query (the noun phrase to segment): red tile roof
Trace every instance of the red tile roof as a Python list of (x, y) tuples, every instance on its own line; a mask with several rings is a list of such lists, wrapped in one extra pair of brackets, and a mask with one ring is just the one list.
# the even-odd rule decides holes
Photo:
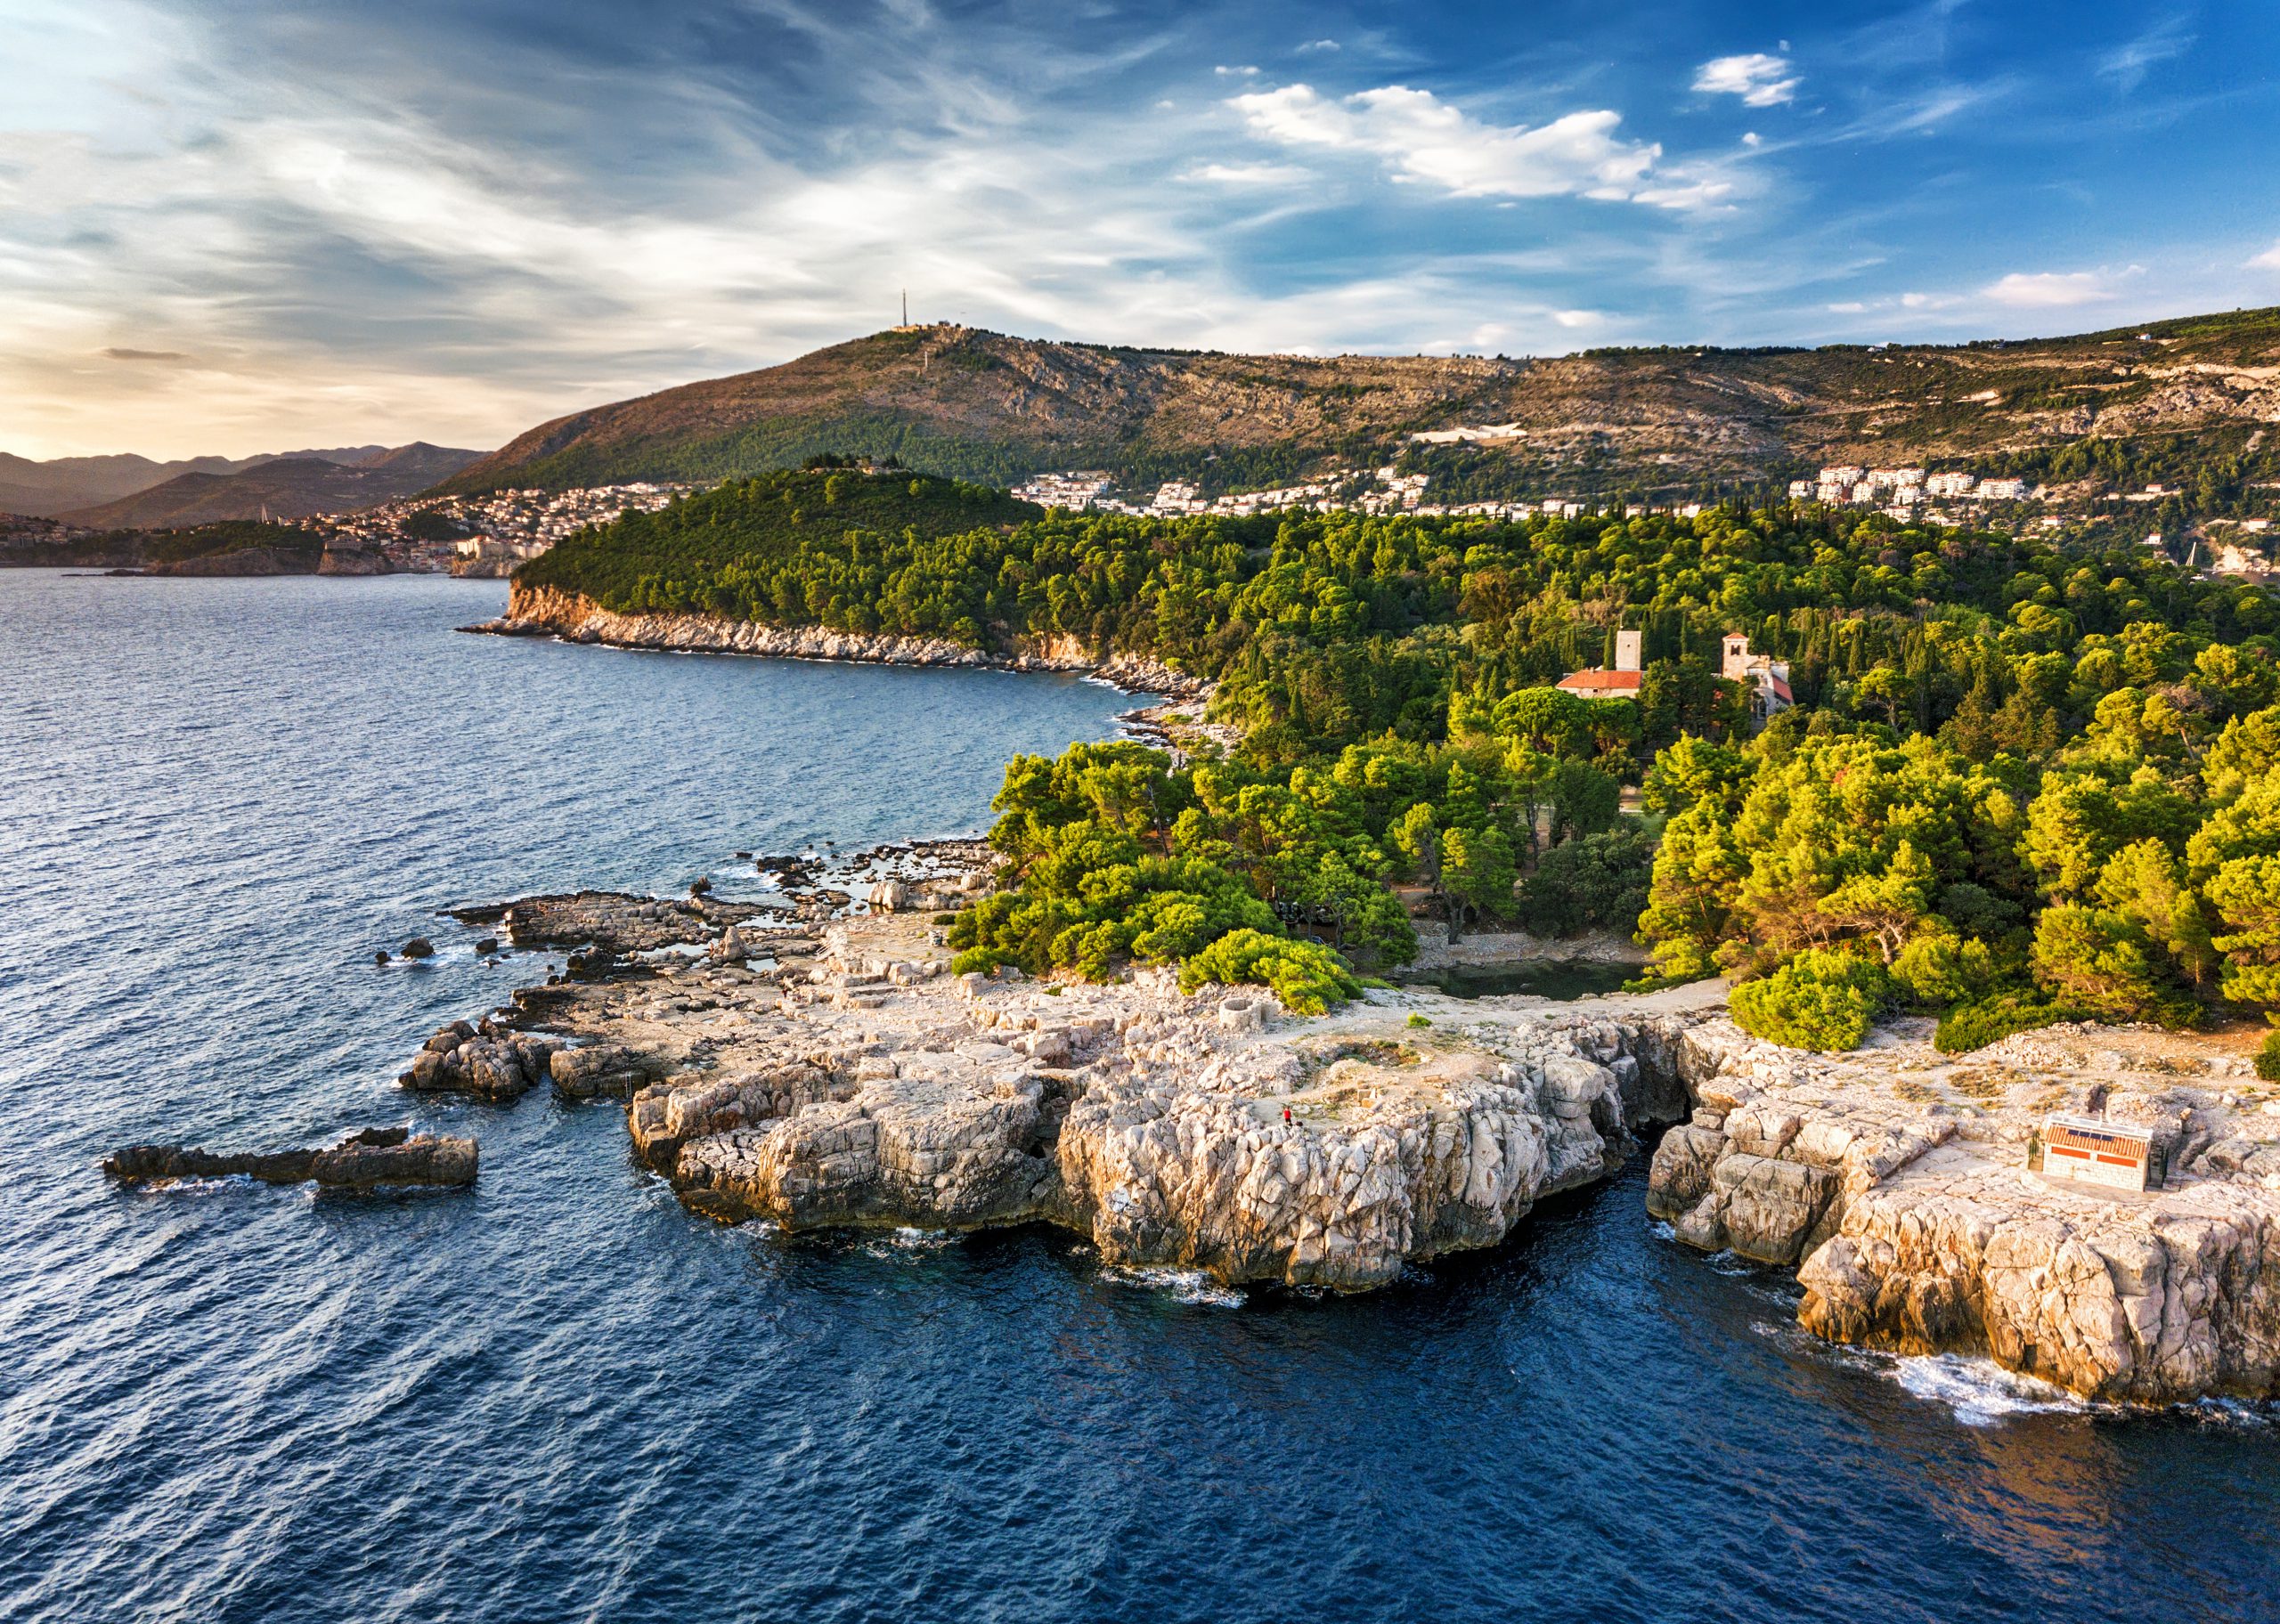
[(1643, 674), (1639, 671), (1607, 670), (1595, 668), (1571, 674), (1556, 685), (1562, 690), (1585, 694), (1606, 693), (1635, 693), (1641, 687)]

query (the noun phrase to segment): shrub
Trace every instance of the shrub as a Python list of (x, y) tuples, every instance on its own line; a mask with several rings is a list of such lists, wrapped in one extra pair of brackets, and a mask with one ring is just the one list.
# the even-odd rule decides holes
[[(1432, 1023), (1430, 1019), (1421, 1013), (1413, 1012), (1407, 1017), (1406, 1025), (1412, 1028), (1424, 1028), (1431, 1027)], [(2280, 1034), (2276, 1034), (2274, 1042), (2280, 1042)]]
[(2257, 1076), (2266, 1081), (2280, 1083), (2280, 1030), (2268, 1035), (2255, 1058), (2254, 1066)]
[(1785, 1046), (1824, 1052), (1846, 1051), (1857, 1047), (1891, 992), (1891, 980), (1881, 966), (1834, 950), (1809, 949), (1800, 953), (1770, 977), (1735, 987), (1730, 1001), (1735, 1020), (1745, 1031)]
[(2084, 1012), (2030, 991), (2004, 990), (1974, 1002), (1959, 1003), (1941, 1017), (1934, 1037), (1934, 1047), (1942, 1053), (1959, 1053), (1981, 1048), (2014, 1034), (2082, 1017)]
[(1916, 938), (1901, 951), (1892, 967), (1892, 976), (1905, 994), (1920, 1003), (1934, 1007), (1956, 1004), (1986, 994), (2002, 980), (1992, 953), (1983, 941), (1934, 931)]
[(1287, 1009), (1300, 1014), (1323, 1014), (1331, 1005), (1359, 996), (1362, 988), (1343, 959), (1323, 946), (1270, 936), (1247, 927), (1227, 933), (1185, 962), (1179, 980), (1183, 990), (1191, 992), (1206, 982), (1263, 984), (1272, 987)]

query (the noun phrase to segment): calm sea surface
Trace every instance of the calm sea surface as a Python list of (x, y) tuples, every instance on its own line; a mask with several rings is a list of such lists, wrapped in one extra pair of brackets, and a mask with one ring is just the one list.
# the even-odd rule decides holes
[[(390, 1079), (436, 1023), (500, 1001), (533, 960), (485, 970), (436, 905), (583, 883), (677, 892), (740, 849), (950, 833), (977, 826), (1006, 755), (1107, 735), (1120, 695), (1070, 680), (623, 653), (454, 635), (500, 607), (501, 587), (432, 580), (145, 582), (0, 572), (0, 1618), (55, 1620), (737, 1620), (2271, 1619), (2280, 1615), (2280, 1426), (2224, 1406), (2138, 1417), (2093, 1413), (1956, 1361), (1895, 1361), (1831, 1351), (1799, 1336), (1781, 1277), (1700, 1258), (1658, 1237), (1641, 1211), (1641, 1173), (1542, 1213), (1516, 1242), (1356, 1301), (1222, 1293), (1192, 1279), (1118, 1277), (1060, 1233), (790, 1241), (696, 1220), (630, 1161), (618, 1108), (414, 1103)], [(404, 1119), (480, 1137), (484, 1175), (474, 1194), (326, 1199), (234, 1183), (136, 1195), (110, 1189), (95, 1165), (117, 1143), (288, 1144)], [(434, 968), (375, 970), (370, 954), (424, 930), (444, 951)]]

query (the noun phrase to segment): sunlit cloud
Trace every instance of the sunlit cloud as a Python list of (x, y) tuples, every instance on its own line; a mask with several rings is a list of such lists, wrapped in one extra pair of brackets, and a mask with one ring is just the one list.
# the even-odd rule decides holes
[(2104, 278), (2093, 272), (2012, 272), (1983, 288), (1983, 296), (2000, 305), (2030, 309), (2067, 308), (2107, 301), (2116, 296)]
[(1296, 184), (1315, 179), (1313, 172), (1300, 166), (1259, 161), (1238, 163), (1205, 163), (1183, 172), (1178, 178), (1186, 182), (1226, 186), (1276, 186)]
[(1662, 150), (1657, 143), (1622, 141), (1616, 134), (1622, 117), (1605, 110), (1574, 112), (1534, 127), (1483, 124), (1424, 90), (1390, 85), (1333, 101), (1301, 84), (1235, 97), (1232, 103), (1258, 138), (1281, 145), (1364, 153), (1381, 160), (1397, 182), (1431, 185), (1456, 197), (1536, 198), (1568, 195), (1616, 200), (1634, 198)]
[(1738, 95), (1747, 106), (1762, 109), (1791, 102), (1803, 78), (1791, 73), (1787, 58), (1760, 53), (1721, 56), (1701, 64), (1691, 84), (1698, 92)]

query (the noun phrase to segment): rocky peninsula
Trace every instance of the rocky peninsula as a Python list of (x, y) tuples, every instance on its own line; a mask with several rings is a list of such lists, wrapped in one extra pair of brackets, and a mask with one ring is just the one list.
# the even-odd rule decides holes
[(688, 613), (627, 614), (612, 612), (582, 595), (515, 581), (504, 615), (464, 629), (493, 635), (551, 637), (572, 642), (642, 649), (717, 653), (880, 664), (1056, 672), (1093, 676), (1130, 691), (1161, 694), (1177, 701), (1207, 697), (1210, 686), (1147, 657), (1123, 653), (1098, 657), (1072, 637), (1026, 641), (1009, 654), (994, 654), (946, 639), (835, 630), (815, 625), (786, 625)]
[[(404, 1074), (405, 1086), (507, 1100), (545, 1081), (570, 1099), (622, 1099), (633, 1153), (701, 1214), (794, 1230), (871, 1225), (956, 1230), (1044, 1221), (1086, 1235), (1109, 1265), (1202, 1269), (1221, 1280), (1351, 1291), (1388, 1284), (1412, 1261), (1500, 1244), (1544, 1197), (1605, 1179), (1655, 1140), (1647, 1204), (1679, 1242), (1798, 1271), (1804, 1326), (1828, 1339), (1905, 1352), (1969, 1352), (2093, 1398), (2140, 1401), (2280, 1393), (2280, 1099), (2219, 1043), (2133, 1031), (2054, 1029), (1951, 1060), (1904, 1023), (1852, 1056), (1804, 1055), (1750, 1038), (1726, 1019), (1718, 983), (1563, 1003), (1383, 989), (1328, 1018), (1296, 1018), (1257, 987), (1180, 990), (1170, 971), (1143, 970), (1111, 985), (953, 975), (933, 914), (973, 894), (986, 852), (907, 848), (835, 892), (810, 874), (764, 905), (581, 894), (480, 911), (525, 946), (580, 945), (572, 970), (484, 1020), (445, 1027)], [(2038, 1171), (2034, 1139), (2045, 1112), (2072, 1108), (2153, 1125), (2164, 1177), (2145, 1195), (2081, 1188)]]

